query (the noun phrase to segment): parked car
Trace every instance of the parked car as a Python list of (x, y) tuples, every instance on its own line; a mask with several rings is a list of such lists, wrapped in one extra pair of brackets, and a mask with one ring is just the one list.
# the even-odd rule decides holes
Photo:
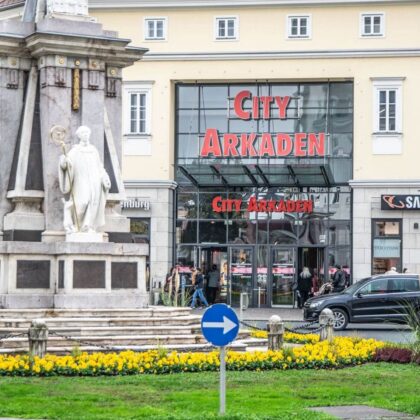
[(328, 308), (332, 310), (335, 317), (334, 330), (344, 330), (349, 323), (373, 323), (384, 322), (405, 323), (409, 306), (413, 307), (418, 314), (420, 310), (420, 282), (419, 275), (413, 274), (396, 274), (389, 275), (379, 275), (366, 278), (354, 284), (340, 293), (325, 295), (311, 298), (304, 304), (304, 321), (316, 321), (323, 309)]

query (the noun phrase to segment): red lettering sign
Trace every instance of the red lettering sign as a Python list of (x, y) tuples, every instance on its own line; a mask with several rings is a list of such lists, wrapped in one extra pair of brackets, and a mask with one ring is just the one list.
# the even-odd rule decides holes
[[(221, 136), (216, 128), (208, 128), (205, 134), (200, 156), (205, 158), (210, 157), (242, 158), (263, 157), (307, 157), (324, 156), (326, 149), (325, 145), (326, 133), (296, 133), (292, 135), (284, 133), (251, 133), (247, 134), (225, 133)], [(261, 118), (267, 120), (276, 117), (283, 120), (287, 118), (287, 111), (292, 99), (290, 96), (254, 96), (250, 90), (243, 90), (236, 94), (234, 101), (234, 115), (241, 120), (257, 120)]]
[(294, 137), (288, 134), (280, 133), (276, 135), (275, 141), (270, 133), (261, 133), (258, 150), (254, 146), (258, 138), (256, 133), (236, 135), (238, 134), (227, 133), (221, 138), (217, 129), (208, 129), (205, 134), (202, 148), (200, 153), (200, 157), (239, 157), (243, 158), (250, 157), (285, 157), (289, 156), (300, 157), (324, 156), (325, 152), (325, 133), (296, 133)]
[(313, 201), (309, 200), (269, 200), (261, 199), (257, 200), (255, 197), (251, 197), (247, 203), (245, 203), (239, 199), (224, 199), (220, 196), (216, 196), (212, 202), (212, 208), (215, 213), (225, 213), (245, 211), (249, 213), (255, 212), (258, 213), (273, 213), (277, 212), (300, 213), (313, 213)]

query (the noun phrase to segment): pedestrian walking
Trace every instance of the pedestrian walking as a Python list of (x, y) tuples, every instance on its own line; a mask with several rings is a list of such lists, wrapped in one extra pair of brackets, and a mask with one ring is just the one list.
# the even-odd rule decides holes
[(304, 267), (298, 278), (298, 282), (297, 287), (298, 290), (300, 295), (300, 299), (298, 301), (298, 305), (300, 309), (302, 309), (304, 304), (308, 298), (312, 287), (312, 275), (308, 267)]
[(197, 273), (195, 277), (195, 281), (194, 286), (195, 290), (193, 295), (192, 300), (191, 308), (194, 310), (197, 297), (198, 297), (203, 304), (207, 307), (209, 306), (207, 301), (203, 293), (204, 282), (204, 278), (200, 268), (197, 268), (196, 271)]
[(220, 286), (220, 273), (217, 269), (217, 265), (213, 265), (211, 269), (208, 273), (207, 293), (207, 297), (210, 304), (214, 304), (216, 300), (216, 296), (219, 288)]
[(347, 279), (346, 278), (346, 274), (342, 269), (341, 265), (336, 265), (336, 271), (333, 276), (333, 292), (336, 293), (342, 292), (345, 288)]

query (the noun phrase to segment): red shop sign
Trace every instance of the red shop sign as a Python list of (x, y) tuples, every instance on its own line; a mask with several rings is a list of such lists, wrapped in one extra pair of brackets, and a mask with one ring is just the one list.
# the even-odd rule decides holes
[(270, 200), (260, 199), (258, 200), (254, 197), (250, 198), (249, 202), (247, 203), (240, 199), (224, 199), (219, 195), (212, 200), (212, 208), (214, 212), (219, 213), (239, 212), (242, 211), (262, 213), (272, 213), (277, 212), (286, 213), (312, 213), (314, 205), (312, 200)]
[[(285, 133), (244, 133), (240, 134), (232, 133), (226, 133), (221, 136), (216, 128), (208, 128), (205, 133), (204, 140), (200, 153), (201, 157), (205, 158), (210, 156), (223, 158), (228, 157), (285, 157), (289, 156), (298, 157), (312, 157), (325, 155), (325, 143), (326, 133), (296, 133), (292, 136)], [(234, 109), (235, 117), (244, 120), (257, 120), (261, 119), (268, 120), (272, 114), (282, 120), (287, 119), (287, 111), (292, 98), (288, 96), (253, 96), (250, 91), (245, 90), (238, 93), (234, 100)]]

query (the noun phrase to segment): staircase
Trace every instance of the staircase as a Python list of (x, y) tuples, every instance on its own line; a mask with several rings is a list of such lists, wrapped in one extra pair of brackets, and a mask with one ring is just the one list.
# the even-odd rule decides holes
[[(79, 309), (56, 309), (0, 310), (0, 354), (23, 353), (28, 351), (28, 343), (27, 332), (33, 319), (44, 319), (49, 329), (47, 353), (68, 354), (77, 347), (81, 351), (93, 352), (98, 351), (116, 351), (127, 350), (142, 351), (162, 347), (173, 350), (198, 351), (204, 351), (212, 349), (201, 335), (201, 315), (193, 315), (190, 308), (156, 307), (150, 307), (146, 309)], [(10, 335), (23, 334), (19, 337), (1, 338)], [(248, 332), (242, 331), (239, 336), (246, 337)], [(239, 343), (235, 346), (239, 350), (244, 346)]]

